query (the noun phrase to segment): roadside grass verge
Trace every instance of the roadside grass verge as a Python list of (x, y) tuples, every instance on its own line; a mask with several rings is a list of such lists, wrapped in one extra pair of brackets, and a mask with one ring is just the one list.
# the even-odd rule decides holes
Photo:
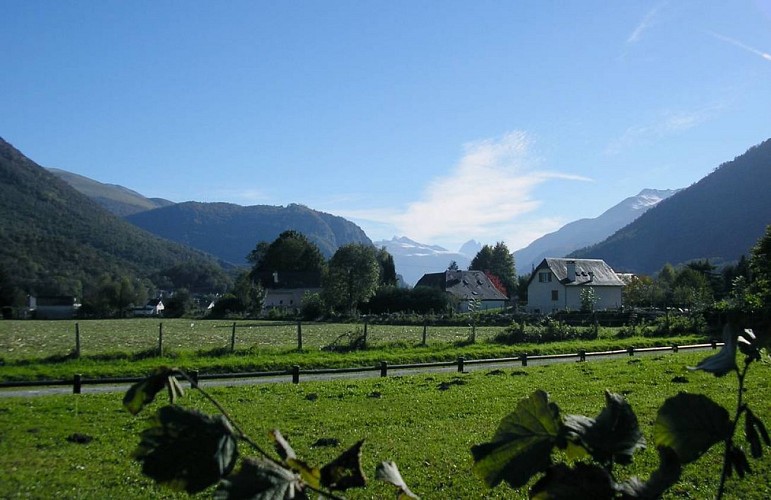
[[(374, 466), (382, 460), (395, 460), (411, 489), (424, 498), (525, 498), (526, 490), (515, 493), (503, 486), (489, 491), (471, 472), (470, 445), (490, 440), (501, 418), (511, 411), (519, 400), (538, 388), (545, 389), (564, 414), (597, 415), (603, 406), (605, 389), (624, 394), (633, 406), (649, 445), (631, 464), (614, 470), (619, 478), (637, 475), (644, 479), (654, 470), (658, 459), (652, 444), (652, 423), (663, 400), (681, 391), (703, 393), (730, 409), (735, 403), (736, 380), (732, 377), (716, 378), (706, 373), (686, 371), (707, 353), (682, 353), (585, 363), (574, 363), (475, 371), (468, 374), (436, 374), (374, 379), (218, 387), (209, 390), (264, 449), (271, 449), (267, 431), (278, 427), (289, 440), (301, 459), (316, 466), (328, 462), (359, 439), (365, 438), (363, 457), (365, 474), (372, 480)], [(0, 410), (0, 498), (182, 498), (142, 477), (139, 465), (129, 457), (148, 418), (165, 402), (157, 401), (135, 418), (121, 408), (122, 393), (1, 399)], [(717, 445), (696, 463), (686, 466), (681, 482), (669, 493), (669, 497), (714, 498), (720, 475), (723, 446)], [(729, 478), (727, 498), (758, 499), (771, 497), (771, 454), (767, 450), (762, 460), (752, 462), (753, 474), (744, 479)], [(766, 402), (771, 382), (771, 365), (759, 362), (749, 373), (746, 398), (761, 420), (771, 426), (771, 406)], [(194, 391), (188, 391), (179, 403), (211, 414), (217, 411)], [(347, 498), (389, 498), (394, 493), (375, 484), (366, 490), (347, 492)], [(332, 446), (314, 445), (321, 438), (340, 444)], [(199, 497), (210, 498), (210, 490)]]
[(692, 344), (706, 341), (703, 337), (696, 335), (661, 338), (637, 337), (563, 341), (541, 344), (503, 345), (489, 342), (489, 338), (468, 345), (466, 338), (453, 342), (435, 342), (422, 347), (418, 342), (399, 341), (388, 343), (376, 343), (364, 349), (341, 353), (325, 351), (315, 347), (304, 347), (302, 353), (293, 348), (254, 346), (231, 353), (228, 349), (179, 350), (169, 348), (164, 350), (164, 356), (157, 356), (157, 351), (152, 349), (134, 352), (114, 352), (79, 357), (55, 355), (44, 358), (26, 358), (6, 360), (0, 373), (0, 381), (57, 380), (71, 379), (76, 372), (87, 378), (104, 378), (144, 376), (157, 366), (174, 366), (187, 370), (198, 370), (202, 373), (227, 373), (289, 370), (294, 364), (303, 369), (358, 367), (372, 367), (384, 361), (390, 364), (406, 364), (456, 360), (460, 357), (471, 359), (511, 357), (525, 353), (532, 355), (576, 353), (580, 350), (596, 351)]

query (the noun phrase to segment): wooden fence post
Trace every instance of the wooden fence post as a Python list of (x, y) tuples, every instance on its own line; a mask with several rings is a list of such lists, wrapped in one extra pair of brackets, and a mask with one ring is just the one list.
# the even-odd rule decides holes
[(630, 357), (633, 356), (634, 356), (634, 352), (635, 348), (632, 346), (631, 346), (627, 348), (627, 352)]
[(73, 394), (81, 394), (82, 379), (82, 375), (80, 374), (75, 374), (73, 380)]
[(364, 322), (364, 343), (365, 347), (367, 345), (368, 329), (368, 319), (365, 319)]
[(75, 349), (74, 354), (76, 358), (79, 358), (81, 353), (80, 334), (79, 327), (79, 323), (75, 322)]
[(585, 350), (581, 350), (579, 352), (578, 351), (579, 361), (584, 362), (586, 361), (586, 352)]
[(191, 386), (192, 388), (196, 388), (198, 387), (199, 375), (199, 371), (197, 370), (192, 370), (188, 372), (191, 380)]
[(158, 356), (162, 356), (163, 354), (163, 326), (162, 321), (159, 325), (158, 347)]
[(677, 344), (673, 344), (672, 348), (673, 352), (673, 353), (677, 353), (679, 349), (679, 346)]
[(427, 344), (427, 325), (428, 321), (424, 318), (422, 337), (422, 344), (420, 345), (426, 346)]
[(299, 365), (293, 365), (292, 368), (292, 383), (297, 384), (299, 383), (300, 369)]
[(457, 362), (458, 367), (458, 371), (459, 373), (463, 373), (464, 369), (464, 361), (465, 361), (463, 357), (458, 357)]
[(387, 377), (387, 371), (388, 365), (387, 361), (381, 361), (380, 364), (380, 376), (383, 377)]
[(303, 350), (302, 328), (301, 324), (301, 320), (297, 320), (297, 348), (298, 352)]
[(528, 364), (528, 355), (527, 353), (523, 353), (521, 356), (521, 363), (523, 367), (526, 367)]
[(716, 349), (717, 349), (717, 344), (716, 340), (712, 340), (711, 342), (711, 346), (713, 350)]

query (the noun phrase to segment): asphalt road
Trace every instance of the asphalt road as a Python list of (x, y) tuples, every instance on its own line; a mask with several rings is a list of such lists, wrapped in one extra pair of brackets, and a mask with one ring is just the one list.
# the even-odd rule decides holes
[[(481, 363), (470, 360), (465, 362), (463, 368), (464, 373), (481, 370), (510, 369), (515, 368), (527, 370), (528, 367), (570, 362), (574, 363), (579, 362), (576, 355), (557, 357), (529, 357), (526, 368), (518, 358), (502, 361), (488, 361)], [(292, 383), (291, 372), (283, 375), (241, 378), (222, 378), (201, 380), (198, 384), (202, 387), (233, 386), (273, 383)], [(0, 390), (0, 398), (9, 397), (30, 397), (69, 394), (73, 393), (72, 384), (68, 385), (7, 388)], [(360, 379), (381, 377), (380, 368), (366, 371), (307, 373), (302, 371), (298, 382)], [(458, 367), (454, 363), (450, 366), (422, 366), (414, 365), (409, 368), (388, 368), (388, 376), (407, 376), (422, 373), (458, 373)], [(81, 394), (93, 394), (115, 392), (125, 392), (131, 385), (127, 383), (119, 384), (82, 384)], [(600, 362), (604, 360), (630, 357), (626, 351), (617, 351), (611, 354), (587, 355), (586, 362)], [(661, 350), (635, 350), (634, 357), (657, 355), (677, 355), (669, 348)], [(688, 348), (688, 350), (700, 350), (709, 351), (713, 350), (709, 344)]]

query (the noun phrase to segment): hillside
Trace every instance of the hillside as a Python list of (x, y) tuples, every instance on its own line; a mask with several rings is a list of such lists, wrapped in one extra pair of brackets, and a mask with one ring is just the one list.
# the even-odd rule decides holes
[(66, 171), (54, 168), (47, 169), (81, 193), (92, 199), (112, 213), (121, 217), (152, 209), (170, 205), (175, 202), (159, 198), (148, 198), (134, 191), (119, 185), (101, 183), (90, 178)]
[(734, 261), (745, 255), (763, 234), (767, 224), (771, 223), (771, 199), (768, 195), (768, 189), (771, 184), (771, 140), (767, 140), (729, 162), (724, 163), (703, 179), (663, 201), (640, 217), (599, 244), (575, 252), (570, 255), (579, 258), (602, 258), (616, 270), (648, 274), (658, 271), (666, 262), (675, 265), (697, 259), (708, 258), (715, 264)]
[(128, 275), (143, 277), (181, 262), (189, 261), (213, 264), (212, 259), (198, 252), (158, 238), (113, 215), (102, 207), (26, 157), (0, 137), (0, 269), (4, 274), (5, 286), (11, 285), (27, 293), (64, 293), (80, 295), (82, 290), (104, 273), (121, 276)]
[(525, 274), (547, 257), (563, 257), (576, 250), (601, 242), (623, 227), (630, 223), (663, 200), (673, 195), (678, 190), (666, 190), (644, 189), (638, 195), (629, 197), (607, 210), (597, 217), (581, 219), (569, 223), (554, 232), (545, 235), (535, 240), (528, 246), (514, 252), (518, 273)]
[(277, 238), (281, 232), (292, 229), (302, 233), (317, 246), (326, 257), (332, 256), (339, 246), (349, 243), (372, 243), (361, 228), (343, 218), (314, 210), (298, 204), (291, 204), (287, 207), (258, 205), (254, 206), (244, 206), (227, 203), (212, 203), (186, 202), (127, 216), (126, 221), (164, 238), (207, 252), (225, 261), (237, 264), (245, 264), (247, 256), (260, 241), (270, 242)]

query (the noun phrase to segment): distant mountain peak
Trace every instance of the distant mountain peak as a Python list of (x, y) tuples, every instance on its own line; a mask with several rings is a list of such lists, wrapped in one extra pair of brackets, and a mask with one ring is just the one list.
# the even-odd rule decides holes
[(521, 272), (527, 272), (544, 258), (549, 257), (564, 257), (572, 252), (599, 242), (607, 238), (617, 231), (635, 220), (648, 210), (678, 192), (678, 189), (642, 189), (638, 195), (629, 197), (610, 208), (597, 217), (577, 220), (569, 223), (558, 230), (540, 237), (524, 248), (514, 252), (517, 269)]

